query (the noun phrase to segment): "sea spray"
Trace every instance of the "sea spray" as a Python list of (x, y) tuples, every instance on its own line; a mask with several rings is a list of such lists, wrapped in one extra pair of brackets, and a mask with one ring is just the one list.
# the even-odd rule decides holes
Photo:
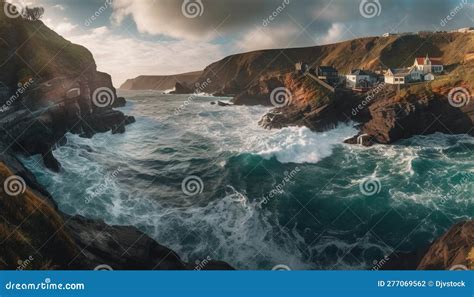
[[(62, 211), (105, 221), (110, 224), (136, 226), (162, 244), (171, 247), (186, 261), (211, 258), (223, 260), (240, 269), (271, 269), (276, 265), (283, 264), (295, 269), (371, 269), (378, 258), (377, 264), (396, 247), (404, 251), (412, 251), (426, 246), (452, 224), (449, 219), (462, 220), (471, 218), (473, 212), (471, 177), (464, 173), (472, 173), (474, 141), (469, 137), (437, 134), (417, 137), (391, 145), (377, 145), (369, 148), (342, 144), (343, 138), (358, 134), (352, 124), (341, 124), (335, 129), (320, 134), (299, 126), (269, 131), (258, 126), (258, 121), (269, 108), (256, 106), (219, 107), (210, 104), (215, 98), (198, 97), (192, 108), (186, 108), (177, 116), (173, 112), (188, 96), (164, 95), (159, 92), (144, 91), (123, 93), (130, 103), (122, 110), (138, 119), (123, 135), (99, 134), (88, 140), (68, 133), (67, 143), (53, 152), (65, 169), (59, 174), (52, 174), (42, 167), (39, 157), (22, 159), (39, 181), (49, 189)], [(183, 179), (191, 175), (199, 175), (207, 186), (201, 194), (190, 197), (182, 193), (181, 186)], [(374, 196), (364, 196), (359, 189), (360, 182), (373, 175), (383, 179), (383, 189)], [(104, 184), (108, 186), (87, 204), (82, 199)], [(274, 189), (279, 187), (278, 195), (263, 205), (261, 200)], [(107, 174), (118, 168), (120, 172), (112, 183), (107, 183)], [(443, 197), (448, 196), (455, 186), (456, 198), (439, 204)], [(292, 179), (288, 176), (296, 168), (300, 169)]]

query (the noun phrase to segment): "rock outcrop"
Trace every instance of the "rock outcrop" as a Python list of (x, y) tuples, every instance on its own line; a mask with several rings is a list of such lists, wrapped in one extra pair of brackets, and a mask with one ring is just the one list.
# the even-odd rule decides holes
[(379, 70), (383, 68), (397, 68), (411, 66), (416, 56), (423, 56), (440, 57), (446, 65), (454, 65), (468, 59), (469, 49), (473, 48), (472, 41), (472, 34), (454, 33), (426, 33), (412, 35), (381, 37), (365, 37), (333, 44), (300, 48), (261, 50), (229, 56), (206, 67), (198, 81), (204, 81), (208, 79), (212, 81), (207, 92), (222, 95), (236, 95), (245, 91), (263, 76), (276, 75), (293, 71), (295, 63), (304, 61), (316, 65), (330, 65), (335, 67), (341, 74), (348, 73), (353, 69), (362, 68), (369, 70)]
[(395, 253), (389, 256), (386, 264), (380, 269), (387, 270), (469, 270), (474, 270), (474, 221), (470, 221), (460, 222), (456, 224), (429, 246), (409, 253)]
[(202, 74), (202, 71), (195, 71), (197, 72), (192, 72), (180, 74), (172, 75), (148, 76), (140, 76), (133, 79), (130, 79), (120, 86), (120, 89), (127, 90), (158, 90), (162, 91), (169, 90), (175, 87), (176, 83), (182, 83), (190, 85), (194, 84)]
[[(52, 150), (66, 141), (65, 133), (74, 133), (84, 137), (91, 137), (96, 133), (124, 133), (126, 125), (134, 122), (134, 118), (112, 108), (126, 105), (125, 99), (117, 97), (110, 75), (97, 71), (95, 62), (90, 52), (82, 46), (72, 44), (48, 28), (40, 21), (29, 21), (21, 18), (7, 18), (1, 9), (0, 14), (0, 124), (2, 131), (0, 138), (0, 240), (0, 269), (14, 270), (55, 269), (93, 269), (99, 267), (118, 269), (195, 269), (195, 264), (183, 262), (175, 252), (161, 245), (135, 228), (124, 226), (110, 226), (104, 223), (77, 216), (69, 216), (59, 211), (52, 196), (38, 183), (33, 175), (16, 159), (15, 154), (42, 155), (45, 166), (54, 171), (60, 171), (61, 166), (52, 154)], [(232, 269), (228, 264), (217, 261), (208, 261), (202, 269)], [(6, 5), (0, 0), (1, 7)]]
[(175, 85), (174, 90), (169, 94), (191, 94), (195, 92), (191, 86), (187, 84), (179, 82), (178, 81)]
[[(109, 226), (102, 222), (89, 220), (79, 216), (69, 216), (59, 211), (51, 195), (39, 185), (32, 174), (27, 171), (16, 158), (3, 154), (0, 158), (0, 184), (4, 185), (0, 190), (0, 249), (0, 269), (5, 270), (25, 269), (29, 270), (48, 269), (73, 270), (91, 270), (101, 265), (120, 270), (141, 270), (164, 269), (170, 270), (196, 269), (194, 264), (185, 262), (173, 251), (163, 246), (133, 227), (121, 226)], [(217, 261), (210, 261), (201, 269), (232, 269), (228, 264)], [(28, 258), (28, 265), (23, 267), (24, 260)]]
[(468, 221), (466, 222), (462, 222), (455, 225), (432, 244), (418, 265), (417, 269), (422, 270), (431, 270), (460, 269), (464, 268), (474, 270), (474, 221)]
[[(340, 122), (354, 122), (359, 123), (360, 133), (345, 141), (352, 144), (372, 145), (376, 143), (387, 144), (418, 135), (432, 134), (437, 132), (449, 134), (463, 134), (474, 135), (474, 101), (470, 99), (469, 94), (474, 88), (474, 63), (469, 63), (455, 68), (448, 74), (435, 81), (403, 86), (399, 89), (395, 86), (381, 83), (372, 90), (366, 93), (359, 93), (343, 88), (337, 88), (333, 91), (323, 86), (310, 76), (292, 73), (261, 78), (247, 90), (234, 98), (234, 104), (256, 105), (254, 104), (277, 106), (261, 119), (260, 124), (266, 128), (281, 128), (287, 126), (306, 126), (315, 131), (324, 131), (330, 129)], [(458, 89), (459, 94), (452, 93)], [(456, 103), (452, 100), (461, 100)]]

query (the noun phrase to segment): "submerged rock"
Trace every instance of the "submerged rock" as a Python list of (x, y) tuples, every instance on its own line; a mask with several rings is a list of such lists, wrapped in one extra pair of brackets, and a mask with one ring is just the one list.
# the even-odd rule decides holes
[(46, 167), (54, 172), (58, 172), (61, 170), (61, 166), (60, 162), (56, 159), (51, 151), (48, 151), (48, 152), (42, 155), (43, 161)]

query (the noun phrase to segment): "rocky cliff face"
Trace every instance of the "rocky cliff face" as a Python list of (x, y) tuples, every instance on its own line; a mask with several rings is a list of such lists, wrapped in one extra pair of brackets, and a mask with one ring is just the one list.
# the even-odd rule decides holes
[[(196, 265), (182, 261), (175, 252), (159, 244), (132, 226), (107, 226), (104, 222), (89, 220), (79, 216), (69, 216), (58, 210), (52, 197), (38, 184), (33, 176), (14, 157), (3, 154), (0, 158), (0, 183), (5, 186), (0, 187), (0, 249), (0, 270), (16, 270), (14, 269), (29, 270), (56, 269), (65, 270), (91, 270), (101, 266), (107, 265), (105, 269), (124, 270), (149, 270), (160, 269), (175, 270), (194, 269)], [(232, 269), (226, 263), (215, 261), (209, 261), (203, 269)]]
[[(89, 220), (78, 216), (71, 217), (58, 210), (53, 197), (36, 181), (34, 176), (16, 159), (15, 154), (42, 155), (45, 165), (51, 170), (60, 171), (61, 166), (53, 157), (52, 150), (66, 141), (65, 134), (69, 132), (85, 137), (104, 132), (121, 133), (125, 131), (125, 125), (133, 123), (134, 119), (112, 108), (125, 105), (125, 100), (117, 97), (110, 75), (97, 71), (95, 62), (90, 52), (83, 47), (69, 42), (49, 29), (40, 21), (28, 21), (21, 18), (12, 19), (5, 16), (2, 8), (0, 15), (0, 124), (2, 131), (0, 138), (0, 241), (0, 269), (93, 269), (98, 266), (115, 269), (194, 269), (195, 265), (183, 262), (172, 250), (162, 246), (135, 228), (123, 226), (110, 226), (102, 222)], [(210, 261), (201, 269), (232, 269), (226, 263)]]
[[(359, 93), (341, 88), (332, 91), (319, 83), (313, 76), (297, 74), (292, 71), (282, 73), (262, 75), (248, 86), (246, 90), (238, 94), (234, 99), (235, 104), (253, 105), (258, 104), (277, 107), (261, 119), (260, 124), (267, 128), (279, 128), (292, 125), (305, 126), (316, 131), (324, 131), (340, 122), (354, 121), (360, 123), (360, 133), (345, 142), (354, 144), (360, 142), (365, 145), (377, 143), (387, 144), (416, 135), (431, 134), (437, 132), (453, 134), (465, 134), (474, 135), (474, 102), (470, 99), (474, 84), (474, 61), (470, 58), (468, 50), (461, 51), (453, 47), (462, 41), (474, 48), (474, 34), (450, 34), (438, 33), (448, 39), (442, 48), (448, 52), (437, 53), (448, 61), (445, 74), (437, 76), (435, 81), (401, 86), (399, 90), (396, 86), (382, 83), (368, 93)], [(375, 46), (381, 52), (380, 61), (385, 56), (388, 61), (394, 60), (386, 52), (401, 48), (404, 40), (400, 39), (393, 40), (387, 39), (382, 50)], [(287, 93), (282, 100), (287, 102), (278, 102), (278, 89), (284, 89)], [(353, 59), (360, 60), (357, 54)], [(432, 38), (440, 37), (435, 33)], [(341, 42), (340, 47), (348, 44)]]
[(54, 146), (62, 143), (67, 132), (77, 133), (88, 138), (98, 132), (111, 131), (115, 133), (124, 131), (124, 126), (135, 120), (112, 108), (124, 104), (123, 97), (118, 99), (109, 74), (98, 72), (92, 54), (84, 47), (70, 43), (44, 25), (41, 21), (29, 21), (22, 18), (10, 18), (1, 12), (0, 16), (0, 85), (3, 91), (3, 98), (0, 98), (0, 125), (7, 132), (0, 136), (1, 141), (17, 152), (28, 155), (41, 154), (47, 167), (55, 171), (59, 170), (60, 166), (51, 153)]
[(264, 76), (281, 74), (293, 71), (295, 63), (303, 61), (316, 65), (331, 65), (337, 68), (340, 73), (348, 73), (351, 69), (360, 68), (375, 70), (388, 67), (398, 68), (407, 66), (411, 66), (416, 56), (424, 56), (428, 54), (433, 57), (440, 57), (446, 65), (455, 65), (466, 58), (468, 49), (472, 48), (472, 34), (452, 33), (427, 33), (417, 35), (361, 38), (333, 44), (303, 48), (285, 49), (263, 50), (229, 56), (206, 67), (198, 81), (200, 82), (210, 79), (212, 83), (205, 92), (232, 95), (236, 95), (245, 91)]
[(151, 76), (140, 76), (136, 78), (127, 80), (125, 83), (120, 86), (120, 89), (127, 90), (169, 90), (174, 88), (177, 83), (184, 84), (193, 85), (202, 74), (202, 71), (197, 71), (186, 73), (173, 75)]
[(474, 221), (459, 222), (452, 227), (444, 234), (427, 247), (410, 253), (395, 253), (389, 256), (386, 264), (380, 269), (387, 270), (474, 270)]

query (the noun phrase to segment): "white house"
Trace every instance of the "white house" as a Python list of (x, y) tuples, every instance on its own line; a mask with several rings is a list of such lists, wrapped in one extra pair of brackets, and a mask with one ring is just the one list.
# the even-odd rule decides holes
[(426, 57), (420, 57), (416, 58), (413, 66), (408, 68), (393, 69), (389, 69), (385, 74), (385, 83), (390, 84), (403, 84), (411, 82), (422, 81), (432, 81), (436, 78), (434, 74), (438, 74), (443, 72), (444, 68), (443, 64), (439, 58), (431, 58), (427, 55)]
[(409, 73), (406, 69), (389, 69), (386, 73), (384, 77), (384, 82), (387, 84), (405, 84), (407, 80), (407, 75), (408, 77)]
[(351, 88), (368, 88), (372, 86), (377, 80), (376, 76), (374, 76), (371, 72), (361, 69), (354, 69), (356, 70), (352, 70), (350, 74), (346, 75), (345, 74), (346, 80), (346, 87)]
[(437, 58), (430, 58), (427, 54), (425, 58), (419, 57), (415, 59), (414, 67), (415, 67), (424, 74), (431, 73), (442, 73), (444, 69), (441, 59)]
[(385, 74), (384, 79), (385, 83), (390, 84), (403, 84), (415, 81), (420, 81), (422, 78), (422, 72), (417, 69), (417, 68), (413, 66), (408, 68), (393, 69), (389, 69)]

